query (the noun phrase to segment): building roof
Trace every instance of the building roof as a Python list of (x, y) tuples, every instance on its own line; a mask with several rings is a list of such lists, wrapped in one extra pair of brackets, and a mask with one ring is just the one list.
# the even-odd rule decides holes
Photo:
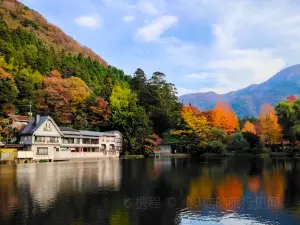
[(54, 121), (50, 116), (40, 116), (38, 120), (38, 123), (36, 123), (36, 117), (34, 120), (30, 121), (28, 125), (20, 132), (20, 135), (32, 135), (45, 121), (50, 120), (54, 125), (57, 129), (59, 133), (63, 136), (84, 136), (97, 137), (106, 136), (113, 137), (115, 132), (117, 132), (122, 135), (119, 131), (113, 131), (99, 132), (83, 130), (77, 130), (72, 128), (66, 127), (58, 127)]
[(108, 133), (119, 133), (123, 138), (123, 134), (119, 131), (115, 130), (111, 130), (113, 131), (105, 131)]
[(19, 115), (9, 115), (9, 117), (16, 121), (20, 121), (29, 122), (30, 121), (30, 117), (29, 116)]
[(59, 129), (63, 132), (80, 132), (77, 130), (72, 128), (66, 127), (59, 127)]
[(79, 133), (80, 131), (80, 135), (85, 136), (91, 136), (95, 137), (106, 136), (114, 136), (109, 132), (100, 132), (90, 131), (80, 130)]
[(59, 128), (54, 121), (50, 116), (39, 116), (38, 123), (37, 121), (36, 123), (37, 119), (36, 117), (35, 119), (30, 121), (20, 133), (20, 135), (32, 135), (42, 124), (48, 120), (50, 120), (54, 125), (60, 134), (62, 135), (62, 133)]
[(37, 123), (36, 124), (36, 119), (30, 121), (26, 127), (25, 125), (25, 128), (19, 133), (22, 135), (30, 135), (34, 133), (42, 124), (50, 118), (49, 116), (40, 116), (39, 122)]

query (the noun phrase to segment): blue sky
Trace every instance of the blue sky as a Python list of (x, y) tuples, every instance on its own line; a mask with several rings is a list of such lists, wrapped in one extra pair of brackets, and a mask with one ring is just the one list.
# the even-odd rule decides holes
[(26, 5), (42, 14), (48, 21), (58, 26), (69, 35), (82, 44), (87, 46), (100, 55), (110, 64), (124, 70), (128, 74), (133, 74), (137, 68), (142, 68), (149, 78), (154, 71), (164, 72), (168, 80), (176, 85), (179, 95), (196, 92), (214, 91), (218, 93), (224, 93), (242, 88), (254, 83), (259, 83), (266, 80), (283, 68), (300, 62), (300, 3), (296, 0), (192, 0), (32, 0), (20, 0)]

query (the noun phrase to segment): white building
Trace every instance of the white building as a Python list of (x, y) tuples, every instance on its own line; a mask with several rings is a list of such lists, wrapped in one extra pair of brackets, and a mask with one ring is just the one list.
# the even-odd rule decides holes
[(85, 131), (64, 127), (58, 127), (52, 118), (48, 116), (41, 116), (37, 115), (35, 119), (33, 120), (20, 132), (21, 138), (20, 144), (24, 144), (24, 148), (22, 151), (18, 151), (18, 159), (47, 160), (62, 160), (94, 158), (115, 157), (119, 157), (119, 153), (122, 148), (122, 134), (117, 131), (101, 132)]

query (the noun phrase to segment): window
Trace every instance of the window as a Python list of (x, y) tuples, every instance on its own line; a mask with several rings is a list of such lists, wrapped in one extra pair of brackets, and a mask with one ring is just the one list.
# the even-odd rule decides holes
[(44, 143), (45, 141), (45, 137), (41, 136), (35, 136), (35, 142), (37, 142)]
[(42, 148), (37, 148), (36, 156), (37, 155), (48, 155), (48, 148), (44, 147)]
[(64, 138), (63, 140), (63, 144), (74, 144), (74, 138)]
[(49, 139), (48, 143), (58, 143), (59, 142), (57, 137), (49, 137)]
[(52, 131), (51, 127), (50, 122), (47, 122), (45, 125), (45, 126), (43, 130), (46, 131)]
[(115, 138), (113, 136), (111, 139), (111, 142), (115, 142)]
[(116, 141), (117, 143), (121, 143), (122, 138), (121, 140), (121, 138), (117, 138)]
[(97, 139), (83, 139), (83, 144), (99, 144), (99, 140)]

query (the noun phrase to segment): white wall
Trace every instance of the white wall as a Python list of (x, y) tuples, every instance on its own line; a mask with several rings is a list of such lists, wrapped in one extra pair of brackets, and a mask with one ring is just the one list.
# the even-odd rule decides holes
[(170, 145), (160, 145), (159, 147), (159, 151), (165, 153), (171, 153), (172, 150)]
[[(54, 125), (50, 120), (48, 120), (44, 122), (34, 133), (34, 135), (39, 136), (54, 136), (59, 137), (61, 136), (59, 132)], [(48, 127), (45, 126), (48, 125)], [(50, 124), (50, 129), (49, 127)]]

